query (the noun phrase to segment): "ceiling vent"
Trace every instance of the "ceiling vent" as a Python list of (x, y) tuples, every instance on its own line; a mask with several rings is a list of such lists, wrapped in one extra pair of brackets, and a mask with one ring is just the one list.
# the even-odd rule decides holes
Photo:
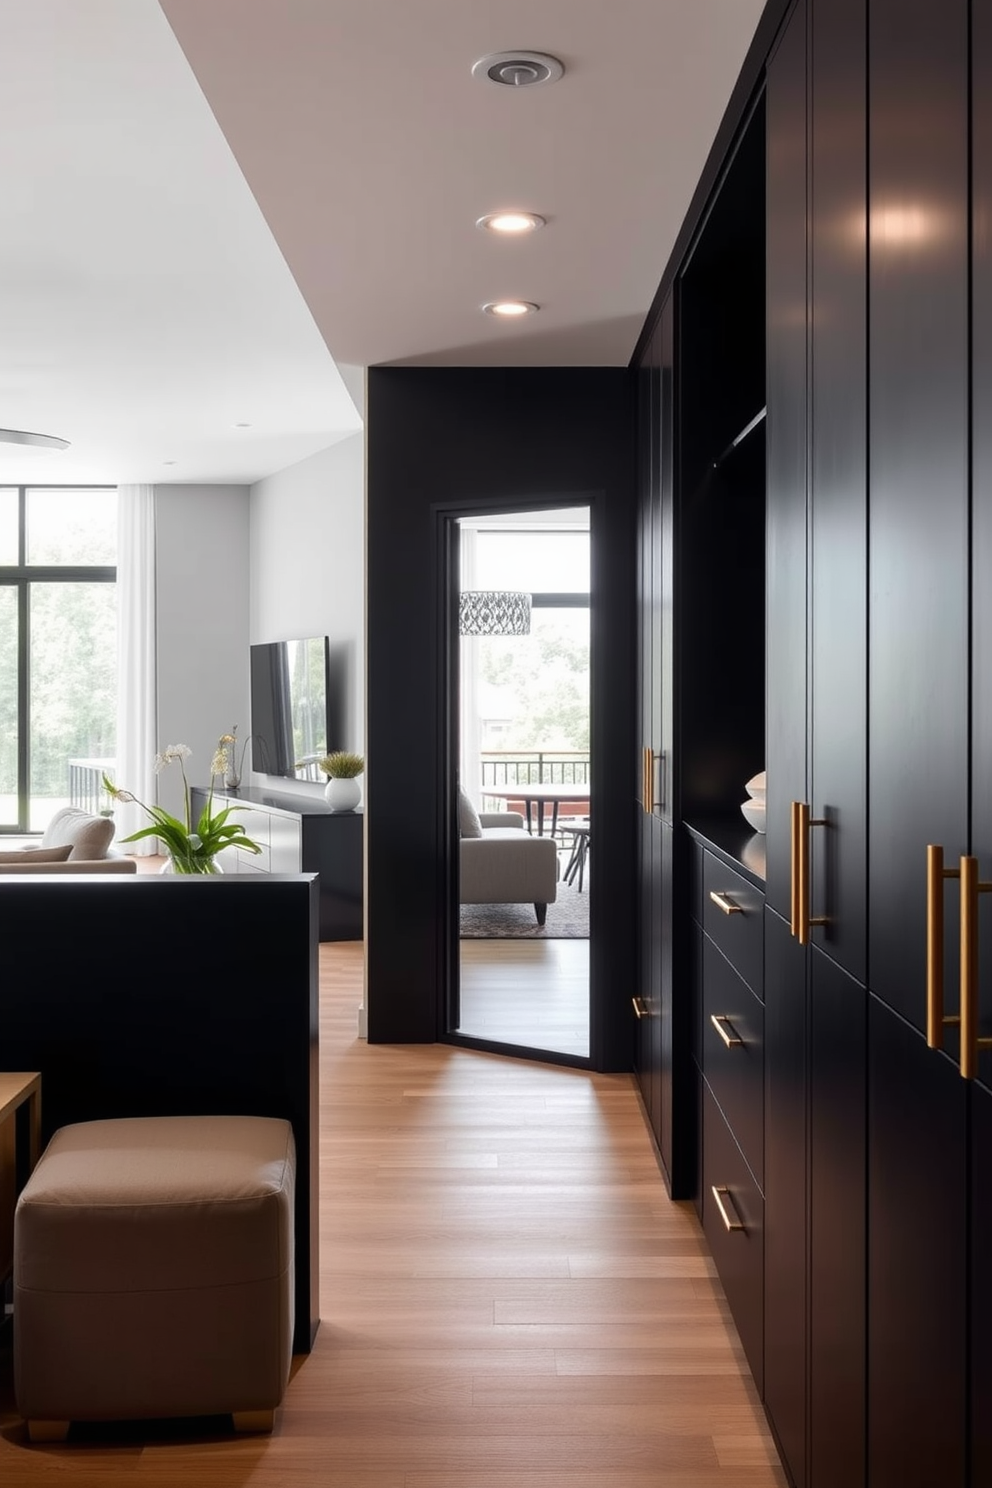
[(510, 87), (524, 87), (555, 82), (563, 76), (565, 70), (561, 61), (551, 55), (538, 52), (517, 50), (491, 54), (478, 60), (472, 67), (472, 76)]

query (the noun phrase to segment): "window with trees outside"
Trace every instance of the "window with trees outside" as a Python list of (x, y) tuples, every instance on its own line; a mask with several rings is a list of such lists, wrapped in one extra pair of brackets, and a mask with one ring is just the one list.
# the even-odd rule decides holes
[(100, 808), (87, 794), (102, 769), (113, 765), (116, 743), (117, 671), (116, 608), (117, 493), (114, 487), (71, 488), (0, 486), (0, 832), (42, 832), (57, 809), (71, 803)]

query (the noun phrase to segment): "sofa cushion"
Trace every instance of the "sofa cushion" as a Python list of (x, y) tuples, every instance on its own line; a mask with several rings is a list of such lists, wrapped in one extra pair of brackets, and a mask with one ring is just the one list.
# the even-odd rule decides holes
[(71, 845), (67, 844), (62, 846), (49, 848), (43, 847), (34, 848), (28, 847), (13, 851), (0, 851), (0, 863), (22, 864), (29, 863), (55, 863), (64, 862), (70, 857)]
[(91, 860), (105, 858), (116, 828), (111, 818), (93, 815), (79, 808), (69, 806), (58, 811), (52, 818), (42, 837), (42, 848), (69, 845), (69, 860)]
[(461, 787), (459, 787), (458, 800), (459, 829), (461, 838), (481, 838), (483, 833), (479, 815), (474, 805)]

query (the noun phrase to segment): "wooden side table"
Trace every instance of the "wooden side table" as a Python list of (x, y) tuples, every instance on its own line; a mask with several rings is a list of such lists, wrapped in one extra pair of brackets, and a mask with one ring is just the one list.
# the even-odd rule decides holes
[[(41, 1075), (37, 1072), (0, 1072), (0, 1283), (10, 1274), (13, 1264), (13, 1220), (17, 1198), (40, 1155), (41, 1133)], [(18, 1112), (24, 1110), (27, 1126), (26, 1138), (18, 1143)]]

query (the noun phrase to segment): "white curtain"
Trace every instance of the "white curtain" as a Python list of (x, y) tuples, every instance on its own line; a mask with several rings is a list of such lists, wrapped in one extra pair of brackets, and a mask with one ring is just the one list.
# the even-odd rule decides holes
[[(481, 727), (478, 696), (479, 666), (479, 637), (463, 636), (459, 639), (460, 653), (460, 782), (466, 794), (477, 809), (481, 809)], [(460, 523), (460, 547), (459, 558), (460, 586), (463, 591), (476, 588), (477, 531)]]
[[(157, 748), (157, 722), (154, 486), (150, 485), (123, 485), (118, 488), (117, 640), (118, 684), (116, 783), (147, 804), (154, 804), (156, 787), (153, 763)], [(118, 803), (115, 807), (116, 842), (149, 823), (149, 818), (138, 806)], [(147, 856), (159, 851), (157, 838), (148, 838), (127, 846), (126, 851)]]

